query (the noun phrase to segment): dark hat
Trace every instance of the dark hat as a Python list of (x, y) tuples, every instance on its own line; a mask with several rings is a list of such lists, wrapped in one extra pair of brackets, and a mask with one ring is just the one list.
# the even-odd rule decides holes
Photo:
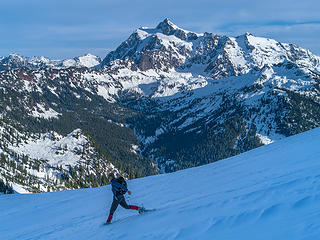
[(115, 178), (115, 176), (113, 172), (110, 172), (108, 175), (109, 180), (111, 178)]

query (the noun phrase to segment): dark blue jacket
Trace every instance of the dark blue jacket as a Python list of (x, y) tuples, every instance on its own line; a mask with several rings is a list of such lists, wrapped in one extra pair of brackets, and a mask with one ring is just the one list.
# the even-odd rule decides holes
[(123, 197), (124, 194), (128, 191), (126, 182), (124, 180), (122, 181), (119, 180), (119, 178), (115, 178), (111, 181), (112, 187), (112, 191), (114, 195), (116, 198), (120, 198)]

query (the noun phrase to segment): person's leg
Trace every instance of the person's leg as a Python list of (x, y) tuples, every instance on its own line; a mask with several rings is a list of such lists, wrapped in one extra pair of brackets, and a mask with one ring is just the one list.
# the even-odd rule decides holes
[(107, 221), (107, 223), (110, 223), (113, 217), (113, 215), (117, 208), (119, 204), (119, 201), (114, 197), (113, 196), (113, 200), (110, 210), (109, 215)]
[(124, 197), (122, 197), (119, 201), (120, 204), (123, 208), (128, 209), (138, 210), (139, 208), (138, 206), (134, 205), (128, 205), (126, 202)]

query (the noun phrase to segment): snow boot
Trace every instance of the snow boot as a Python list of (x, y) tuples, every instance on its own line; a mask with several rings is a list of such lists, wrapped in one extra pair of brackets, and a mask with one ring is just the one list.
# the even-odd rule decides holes
[(140, 214), (146, 211), (147, 210), (143, 207), (139, 207), (138, 210), (139, 214)]
[(113, 215), (111, 214), (109, 214), (106, 224), (110, 224), (113, 217)]

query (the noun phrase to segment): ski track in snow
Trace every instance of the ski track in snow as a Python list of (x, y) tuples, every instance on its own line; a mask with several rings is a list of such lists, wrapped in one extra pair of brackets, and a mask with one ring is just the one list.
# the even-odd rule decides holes
[(157, 210), (140, 216), (134, 211), (118, 208), (114, 216), (114, 224), (104, 226), (112, 199), (110, 185), (99, 188), (57, 192), (53, 193), (1, 195), (0, 200), (0, 231), (1, 239), (33, 239), (110, 239), (114, 240), (135, 239), (250, 239), (319, 239), (320, 233), (320, 171), (320, 128), (312, 130), (212, 164), (168, 174), (159, 175), (128, 181), (128, 187), (134, 194), (127, 198), (129, 204), (143, 204), (147, 208), (156, 208)]

